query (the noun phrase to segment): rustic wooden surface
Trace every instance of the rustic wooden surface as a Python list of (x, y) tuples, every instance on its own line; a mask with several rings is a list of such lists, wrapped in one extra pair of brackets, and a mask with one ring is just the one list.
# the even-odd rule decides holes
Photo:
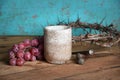
[[(22, 37), (18, 36), (20, 37), (15, 36), (13, 37), (6, 37), (2, 36), (4, 37), (0, 37), (0, 80), (120, 80), (120, 47), (104, 48), (100, 48), (99, 46), (95, 46), (96, 55), (92, 56), (88, 59), (86, 61), (84, 65), (80, 65), (75, 63), (75, 55), (73, 55), (72, 59), (65, 64), (61, 65), (50, 64), (44, 61), (26, 62), (24, 66), (12, 66), (8, 65), (7, 60), (8, 62), (8, 54), (7, 56), (8, 51), (13, 44), (22, 41), (27, 38), (31, 38), (30, 39), (33, 37), (25, 37), (27, 36)], [(83, 48), (83, 45), (79, 44), (74, 44), (73, 47), (73, 51), (76, 51), (80, 49), (82, 45)]]

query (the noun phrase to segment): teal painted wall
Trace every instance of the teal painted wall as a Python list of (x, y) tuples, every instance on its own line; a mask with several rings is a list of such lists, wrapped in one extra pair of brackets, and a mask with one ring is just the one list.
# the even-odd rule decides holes
[[(103, 25), (114, 23), (118, 28), (119, 30), (120, 22), (120, 0), (0, 0), (0, 35), (42, 35), (44, 27), (48, 25), (48, 23), (50, 24), (54, 24), (54, 26), (57, 22), (58, 18), (62, 21), (62, 20), (67, 21), (69, 17), (70, 21), (74, 21), (76, 20), (78, 15), (80, 16), (81, 20), (81, 21), (86, 22), (93, 23), (98, 22), (98, 23), (105, 17), (106, 17), (105, 22), (104, 20)], [(73, 34), (78, 34), (76, 33), (80, 30), (75, 30), (74, 29)], [(82, 30), (81, 33), (84, 33)]]

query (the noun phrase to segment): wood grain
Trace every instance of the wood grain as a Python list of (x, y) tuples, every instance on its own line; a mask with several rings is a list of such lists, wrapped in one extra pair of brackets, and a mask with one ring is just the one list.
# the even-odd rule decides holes
[[(72, 59), (65, 64), (61, 65), (50, 64), (45, 61), (44, 61), (26, 62), (23, 67), (16, 66), (12, 66), (8, 65), (7, 60), (8, 62), (8, 57), (7, 55), (8, 51), (11, 47), (13, 44), (18, 43), (21, 41), (22, 41), (27, 38), (31, 39), (34, 37), (32, 36), (7, 36), (9, 37), (5, 36), (7, 37), (0, 37), (0, 80), (97, 80), (120, 80), (120, 48), (117, 46), (110, 48), (102, 48), (98, 46), (95, 48), (94, 48), (96, 52), (96, 55), (92, 56), (88, 59), (86, 61), (84, 65), (82, 65), (76, 64), (75, 59), (75, 55), (72, 56)], [(76, 51), (81, 50), (81, 47), (86, 50), (88, 49), (83, 47), (85, 46), (81, 46), (81, 43), (78, 44), (73, 44), (73, 51)], [(89, 46), (91, 45), (89, 44), (88, 44)]]

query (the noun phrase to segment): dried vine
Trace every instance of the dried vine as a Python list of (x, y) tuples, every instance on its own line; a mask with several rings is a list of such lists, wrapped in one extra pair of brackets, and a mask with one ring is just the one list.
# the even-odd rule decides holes
[[(107, 26), (102, 25), (102, 21), (103, 22), (105, 18), (102, 19), (100, 23), (92, 23), (94, 24), (89, 23), (81, 22), (79, 16), (77, 20), (73, 22), (69, 22), (69, 18), (68, 21), (68, 23), (63, 22), (65, 21), (60, 21), (58, 18), (58, 24), (56, 25), (64, 25), (71, 26), (73, 28), (82, 28), (85, 32), (86, 30), (87, 34), (78, 36), (73, 36), (73, 42), (80, 41), (91, 41), (89, 42), (94, 43), (95, 41), (95, 44), (100, 45), (106, 47), (111, 47), (111, 46), (116, 44), (119, 43), (120, 43), (120, 31), (119, 31), (116, 29), (115, 29), (113, 24), (111, 24)], [(91, 33), (92, 30), (96, 30), (100, 32), (102, 34), (98, 34), (92, 35)], [(89, 32), (85, 29), (87, 28), (91, 30)], [(102, 44), (99, 43), (103, 42), (102, 43)]]

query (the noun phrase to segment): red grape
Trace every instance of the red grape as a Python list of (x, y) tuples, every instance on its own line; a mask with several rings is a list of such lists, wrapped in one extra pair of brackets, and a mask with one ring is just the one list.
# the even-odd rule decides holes
[(34, 55), (34, 56), (39, 54), (39, 50), (36, 48), (34, 47), (30, 49), (31, 54)]
[(25, 48), (25, 44), (22, 42), (18, 44), (19, 49), (21, 50)]
[(31, 59), (31, 55), (30, 52), (26, 52), (24, 55), (24, 59), (27, 61), (29, 61)]
[(24, 40), (24, 43), (25, 47), (30, 47), (31, 45), (31, 41), (29, 39), (25, 39), (27, 40)]
[(44, 50), (44, 45), (39, 45), (38, 49), (41, 51), (42, 50)]
[(9, 56), (10, 60), (9, 61), (10, 65), (14, 65), (21, 66), (23, 65), (25, 61), (35, 61), (36, 59), (36, 58), (40, 60), (44, 59), (44, 37), (42, 36), (43, 37), (34, 38), (33, 40), (27, 39), (22, 42), (18, 44), (13, 45), (12, 49), (9, 53)]
[(31, 61), (35, 61), (36, 59), (36, 57), (32, 55), (31, 56)]
[(43, 60), (44, 58), (43, 54), (41, 54), (35, 57), (39, 60)]
[(15, 54), (12, 50), (11, 52), (10, 50), (9, 55), (10, 60), (11, 58), (15, 58)]
[(13, 66), (17, 65), (16, 64), (16, 58), (13, 58), (9, 60), (9, 64)]
[(31, 41), (31, 45), (35, 47), (36, 47), (40, 44), (39, 43), (38, 39), (34, 39)]
[(24, 51), (23, 50), (19, 50), (16, 55), (18, 58), (23, 58), (24, 54)]
[(19, 49), (17, 44), (13, 45), (12, 51), (13, 50), (16, 54)]
[(19, 57), (16, 61), (17, 66), (22, 66), (24, 63), (24, 59), (20, 58)]
[(36, 56), (40, 55), (40, 52), (36, 52), (35, 54), (34, 52), (34, 56)]

